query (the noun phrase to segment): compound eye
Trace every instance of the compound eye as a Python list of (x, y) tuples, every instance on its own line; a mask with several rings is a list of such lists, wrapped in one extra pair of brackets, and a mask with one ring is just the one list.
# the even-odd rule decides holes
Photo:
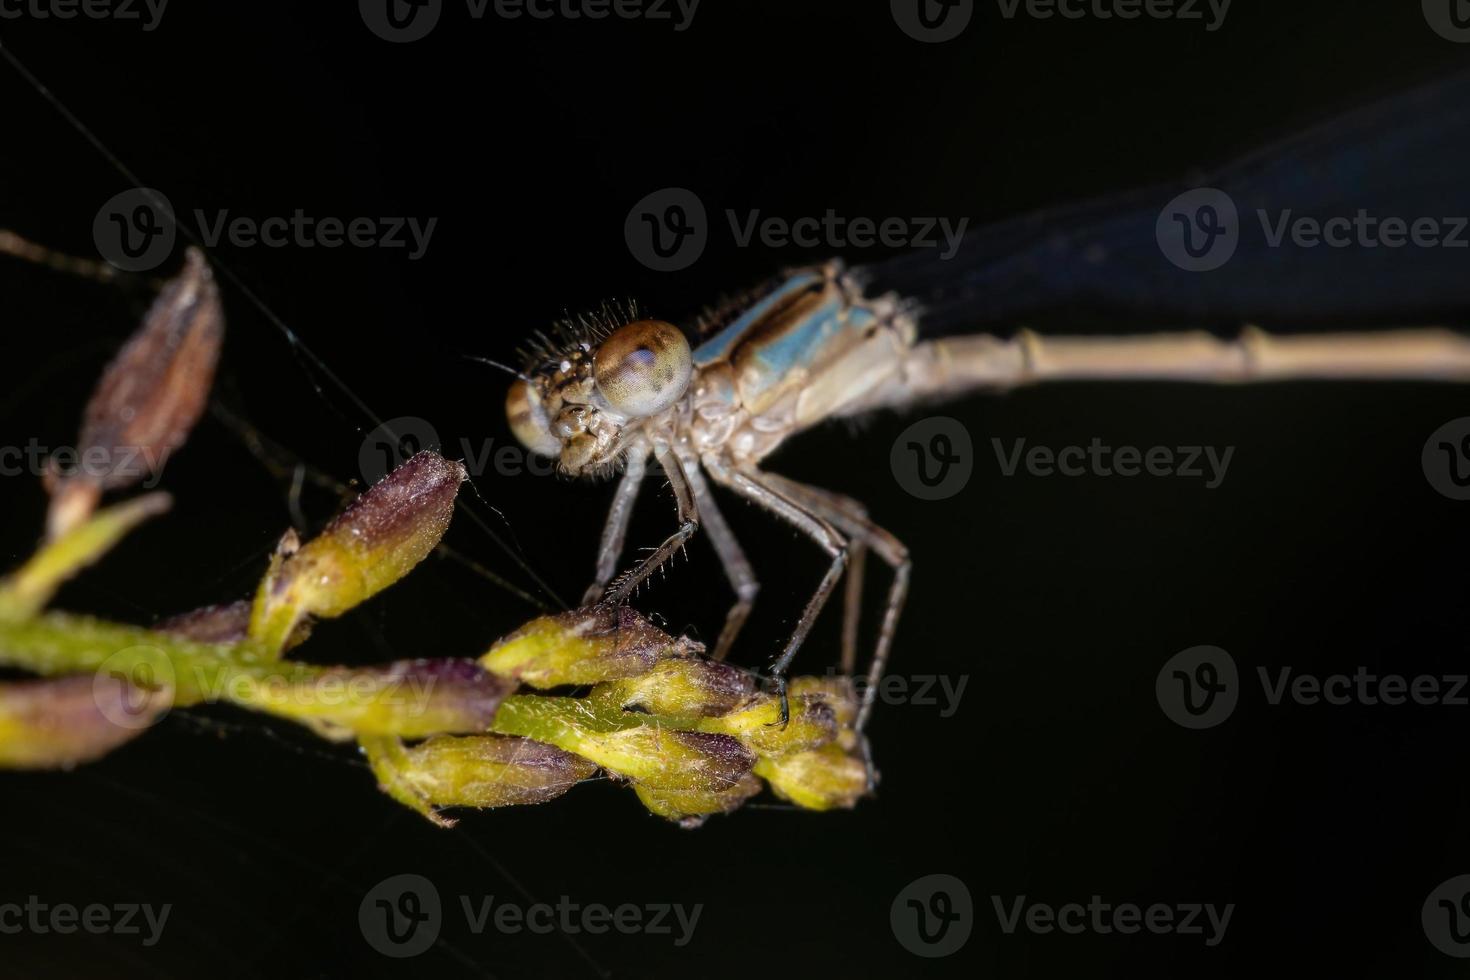
[(593, 372), (598, 391), (611, 409), (620, 414), (636, 417), (653, 415), (673, 405), (686, 391), (692, 372), (692, 353), (685, 335), (671, 323), (655, 320), (639, 320), (618, 328), (599, 345), (594, 355)]
[(507, 395), (506, 406), (507, 419), (514, 435), (525, 448), (541, 456), (554, 458), (559, 455), (561, 448), (560, 442), (553, 435), (544, 409), (531, 385), (523, 380), (517, 380), (512, 385)]

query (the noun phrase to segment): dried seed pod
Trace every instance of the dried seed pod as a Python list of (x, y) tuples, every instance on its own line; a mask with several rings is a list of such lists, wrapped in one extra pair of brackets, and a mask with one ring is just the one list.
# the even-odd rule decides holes
[(302, 546), (293, 531), (282, 540), (254, 599), (249, 637), (271, 653), (280, 653), (307, 616), (335, 618), (398, 581), (434, 550), (449, 526), (459, 485), (468, 477), (464, 467), (428, 450), (415, 455), (357, 498), (316, 537)]
[(86, 408), (77, 445), (78, 467), (67, 473), (54, 466), (47, 470), (47, 487), (52, 499), (48, 516), (48, 536), (54, 538), (88, 518), (103, 492), (141, 483), (157, 476), (170, 454), (182, 446), (207, 404), (223, 337), (224, 320), (217, 288), (201, 251), (190, 248), (183, 269), (159, 294), (139, 328), (105, 369)]

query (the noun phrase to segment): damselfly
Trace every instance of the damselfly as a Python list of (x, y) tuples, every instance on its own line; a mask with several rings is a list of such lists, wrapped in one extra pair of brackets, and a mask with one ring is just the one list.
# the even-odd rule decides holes
[[(757, 597), (757, 577), (714, 500), (707, 478), (794, 525), (826, 553), (831, 562), (769, 672), (783, 698), (786, 671), (846, 569), (850, 571), (842, 667), (853, 674), (863, 555), (871, 549), (894, 570), (856, 725), (867, 723), (910, 580), (910, 553), (854, 500), (768, 472), (760, 462), (787, 439), (821, 422), (968, 392), (1071, 379), (1237, 382), (1353, 379), (1470, 380), (1470, 338), (1443, 327), (1470, 312), (1470, 232), (1470, 76), (1453, 78), (1349, 114), (1182, 186), (1156, 187), (972, 232), (953, 259), (918, 253), (860, 269), (836, 261), (793, 271), (680, 327), (612, 308), (539, 335), (507, 400), (511, 426), (521, 441), (574, 476), (623, 472), (601, 540), (589, 601), (623, 602), (703, 526), (717, 551), (736, 597), (713, 651), (728, 654)], [(632, 511), (651, 456), (675, 490), (679, 527), (645, 559), (614, 581)], [(1072, 335), (979, 333), (985, 328), (1085, 316)], [(1164, 332), (1103, 335), (1090, 332), (1123, 319), (1134, 331), (1174, 327)]]

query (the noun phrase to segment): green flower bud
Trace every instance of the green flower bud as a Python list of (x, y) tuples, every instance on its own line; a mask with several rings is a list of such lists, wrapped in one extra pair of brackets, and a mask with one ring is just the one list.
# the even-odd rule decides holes
[(763, 757), (756, 764), (754, 772), (769, 783), (778, 796), (801, 807), (814, 810), (824, 810), (853, 807), (867, 791), (867, 771), (862, 760), (834, 743), (812, 750), (773, 757)]
[(515, 679), (540, 690), (567, 685), (585, 685), (640, 676), (663, 658), (689, 656), (701, 649), (698, 644), (683, 638), (672, 638), (627, 607), (595, 606), (555, 615), (539, 617), (496, 644), (479, 661), (491, 673)]
[(426, 450), (414, 456), (357, 498), (314, 539), (300, 546), (294, 533), (285, 536), (255, 597), (249, 636), (268, 651), (278, 653), (287, 645), (299, 623), (307, 616), (337, 617), (400, 580), (438, 545), (450, 523), (458, 487), (468, 476), (463, 466)]

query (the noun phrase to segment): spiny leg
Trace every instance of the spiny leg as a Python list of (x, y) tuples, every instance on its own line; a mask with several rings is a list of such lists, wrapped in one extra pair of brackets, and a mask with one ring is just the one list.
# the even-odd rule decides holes
[(626, 601), (642, 582), (667, 562), (693, 536), (699, 525), (699, 512), (692, 496), (685, 470), (677, 455), (665, 446), (655, 450), (655, 455), (666, 474), (674, 491), (678, 518), (680, 522), (679, 528), (637, 566), (616, 581), (609, 590), (604, 601), (619, 606)]
[(764, 473), (753, 468), (734, 470), (716, 456), (704, 457), (704, 466), (715, 480), (754, 503), (776, 514), (815, 541), (833, 560), (807, 604), (783, 651), (771, 668), (771, 676), (780, 699), (780, 724), (783, 728), (789, 720), (786, 675), (790, 665), (846, 567), (848, 556), (848, 542), (825, 520), (770, 486)]
[(714, 660), (724, 660), (750, 613), (759, 590), (759, 583), (748, 560), (718, 507), (708, 486), (697, 466), (691, 465), (685, 472), (703, 525), (721, 561), (726, 575), (736, 595), (736, 600), (729, 610), (712, 655)]
[[(855, 500), (825, 489), (800, 483), (775, 474), (764, 474), (772, 485), (805, 504), (816, 514), (830, 521), (850, 537), (855, 544), (861, 542), (871, 547), (894, 571), (877, 642), (867, 675), (855, 729), (861, 735), (871, 714), (879, 685), (886, 669), (898, 620), (906, 600), (912, 565), (908, 549), (892, 534), (869, 520), (865, 508)], [(844, 671), (851, 675), (855, 664), (848, 661), (848, 651), (844, 648)]]
[(582, 605), (591, 605), (601, 598), (614, 574), (625, 544), (626, 535), (642, 483), (646, 475), (647, 448), (641, 445), (629, 450), (626, 459), (626, 468), (611, 503), (600, 541), (595, 579), (584, 594)]

